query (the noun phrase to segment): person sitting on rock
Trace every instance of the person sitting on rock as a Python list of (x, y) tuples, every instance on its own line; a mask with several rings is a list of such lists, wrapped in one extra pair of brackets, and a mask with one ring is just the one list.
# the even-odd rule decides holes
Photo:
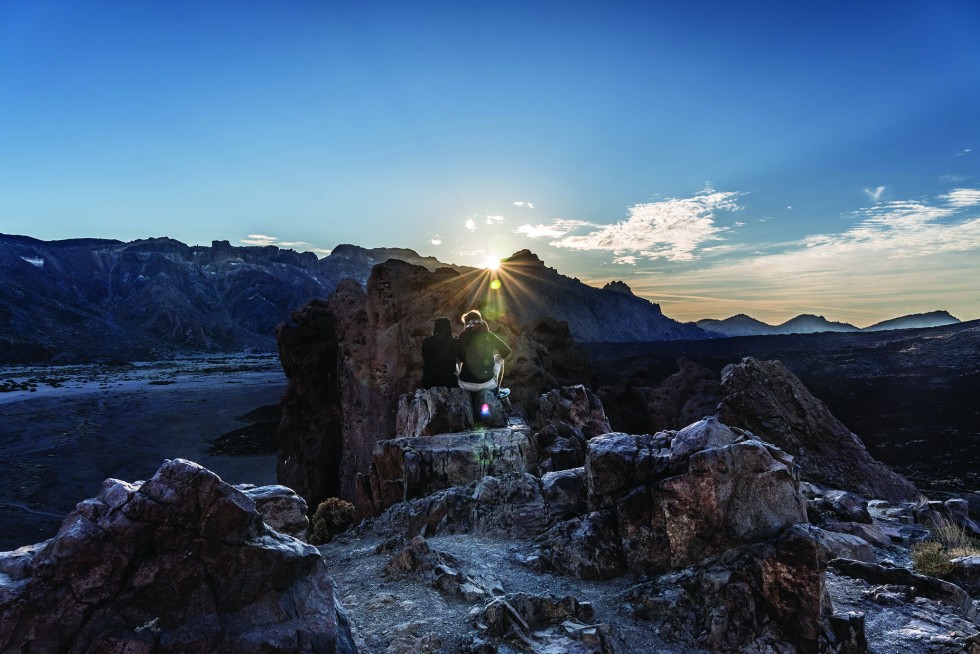
[(461, 316), (464, 328), (457, 339), (457, 357), (463, 363), (459, 376), (459, 386), (470, 391), (497, 390), (497, 397), (502, 398), (510, 394), (509, 390), (500, 386), (504, 369), (504, 360), (511, 352), (511, 348), (502, 340), (490, 331), (480, 312), (474, 309)]
[(421, 384), (422, 388), (443, 387), (453, 388), (458, 387), (457, 370), (457, 359), (456, 340), (452, 333), (451, 320), (446, 317), (439, 317), (434, 320), (432, 335), (424, 339), (422, 343), (423, 369)]

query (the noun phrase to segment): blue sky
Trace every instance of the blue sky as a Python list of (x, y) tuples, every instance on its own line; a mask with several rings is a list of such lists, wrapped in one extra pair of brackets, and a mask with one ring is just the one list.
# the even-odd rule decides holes
[(0, 5), (0, 232), (43, 238), (101, 237), (125, 240), (166, 235), (194, 245), (222, 239), (326, 252), (339, 243), (407, 247), (445, 261), (473, 265), (529, 247), (550, 266), (595, 285), (621, 279), (676, 319), (721, 318), (740, 312), (775, 323), (807, 311), (862, 325), (903, 314), (945, 308), (963, 320), (980, 318), (980, 6), (975, 2), (405, 2), (57, 2), (8, 0)]

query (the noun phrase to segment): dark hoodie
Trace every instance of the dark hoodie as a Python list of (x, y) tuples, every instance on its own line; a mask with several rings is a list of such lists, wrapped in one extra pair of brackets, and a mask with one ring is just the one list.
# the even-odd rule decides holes
[(467, 327), (461, 332), (456, 342), (458, 358), (464, 363), (459, 378), (464, 381), (476, 383), (482, 383), (494, 378), (493, 356), (496, 351), (505, 359), (511, 352), (511, 348), (503, 341), (490, 331), (486, 321), (481, 321), (478, 325)]
[(422, 343), (423, 373), (421, 384), (422, 388), (428, 389), (434, 387), (457, 387), (458, 383), (456, 375), (456, 339), (452, 336), (451, 319), (444, 317), (434, 319), (433, 335), (424, 339)]

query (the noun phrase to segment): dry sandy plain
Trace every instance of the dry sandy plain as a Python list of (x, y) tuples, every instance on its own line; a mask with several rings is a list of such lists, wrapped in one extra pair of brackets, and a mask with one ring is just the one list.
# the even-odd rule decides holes
[(243, 354), (184, 358), (165, 362), (60, 366), (8, 366), (0, 368), (0, 552), (50, 538), (77, 502), (97, 495), (103, 480), (111, 477), (133, 482), (150, 477), (165, 459), (187, 458), (213, 470), (229, 483), (275, 484), (275, 454), (224, 456), (208, 454), (209, 441), (249, 424), (245, 416), (257, 408), (276, 404), (285, 392), (287, 381), (275, 355)]

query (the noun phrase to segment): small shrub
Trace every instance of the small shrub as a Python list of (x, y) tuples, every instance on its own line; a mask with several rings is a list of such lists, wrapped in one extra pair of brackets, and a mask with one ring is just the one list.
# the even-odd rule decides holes
[(930, 525), (931, 539), (913, 546), (911, 552), (915, 569), (924, 574), (935, 577), (942, 577), (948, 574), (953, 570), (952, 559), (963, 557), (980, 555), (980, 542), (973, 538), (961, 527), (947, 517), (941, 516)]
[(310, 543), (315, 545), (324, 544), (330, 542), (334, 536), (344, 531), (353, 523), (355, 512), (353, 504), (340, 498), (331, 497), (319, 504), (311, 521)]
[(914, 545), (911, 550), (911, 555), (915, 569), (922, 574), (934, 577), (942, 577), (951, 572), (953, 568), (950, 557), (941, 543), (934, 541), (925, 541)]
[(950, 519), (944, 516), (940, 516), (938, 520), (934, 521), (930, 530), (935, 541), (939, 542), (949, 552), (960, 550), (966, 550), (977, 549), (977, 542), (969, 536), (965, 529), (958, 525)]

